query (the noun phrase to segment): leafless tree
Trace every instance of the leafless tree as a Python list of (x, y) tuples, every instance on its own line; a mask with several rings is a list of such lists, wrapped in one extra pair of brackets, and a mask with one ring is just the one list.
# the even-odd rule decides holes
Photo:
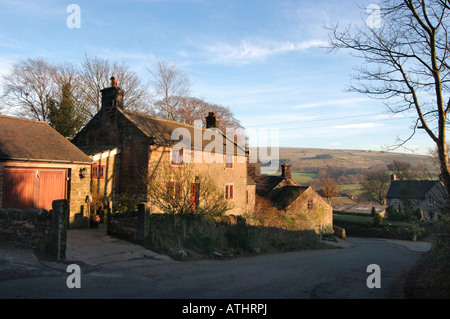
[(387, 165), (387, 169), (397, 176), (395, 177), (400, 180), (425, 180), (430, 177), (431, 173), (430, 169), (431, 167), (425, 163), (420, 162), (414, 165), (413, 165), (408, 162), (398, 160), (394, 160), (393, 162)]
[(218, 216), (222, 215), (231, 208), (222, 191), (218, 187), (212, 176), (197, 170), (193, 164), (184, 163), (182, 167), (172, 167), (167, 163), (162, 162), (157, 164), (157, 167), (150, 169), (150, 173), (143, 178), (143, 184), (147, 190), (147, 194), (149, 202), (165, 213), (174, 214), (191, 214), (213, 216)]
[(381, 205), (384, 205), (387, 193), (390, 183), (390, 176), (388, 171), (384, 168), (378, 168), (368, 172), (365, 180), (361, 184), (364, 190), (364, 195), (367, 199), (371, 201), (375, 201)]
[(42, 58), (29, 58), (13, 65), (10, 72), (3, 77), (4, 81), (4, 94), (2, 97), (2, 105), (6, 108), (22, 117), (28, 117), (40, 121), (46, 121), (49, 111), (49, 104), (56, 90), (56, 86), (53, 80), (54, 68), (49, 62)]
[(397, 113), (412, 111), (416, 114), (411, 136), (401, 141), (397, 148), (413, 137), (418, 128), (423, 129), (437, 146), (441, 175), (448, 191), (450, 194), (450, 170), (446, 140), (446, 127), (448, 113), (450, 109), (449, 88), (449, 62), (448, 58), (450, 50), (448, 33), (450, 8), (448, 0), (383, 0), (380, 5), (380, 25), (368, 23), (363, 26), (349, 26), (342, 29), (337, 25), (329, 27), (331, 51), (346, 49), (356, 56), (363, 59), (365, 63), (357, 69), (349, 90), (365, 94), (375, 98), (387, 99), (390, 112)]
[(330, 169), (331, 168), (327, 168), (319, 171), (318, 175), (317, 186), (321, 189), (323, 197), (327, 198), (328, 202), (331, 202), (331, 199), (335, 197), (339, 194), (339, 185), (337, 179), (337, 177), (333, 175)]
[(176, 115), (183, 102), (183, 99), (188, 97), (191, 86), (190, 80), (185, 73), (174, 64), (170, 63), (159, 57), (156, 57), (156, 62), (152, 68), (146, 68), (154, 78), (152, 82), (157, 101), (155, 106), (159, 112), (169, 119), (176, 120)]
[(117, 62), (95, 56), (89, 56), (85, 54), (84, 59), (81, 63), (79, 72), (80, 76), (83, 104), (83, 112), (88, 118), (92, 118), (101, 108), (101, 94), (100, 90), (110, 86), (110, 80), (111, 76), (118, 78), (119, 85), (124, 91), (124, 108), (146, 114), (151, 113), (151, 98), (146, 86), (142, 82), (136, 72), (132, 70), (125, 62)]

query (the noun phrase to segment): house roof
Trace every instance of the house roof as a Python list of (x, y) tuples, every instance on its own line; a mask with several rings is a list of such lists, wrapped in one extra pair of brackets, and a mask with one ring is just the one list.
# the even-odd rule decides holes
[(290, 206), (294, 201), (306, 191), (309, 187), (310, 186), (301, 186), (288, 185), (281, 187), (281, 188), (271, 199), (274, 204), (279, 207), (283, 209)]
[(91, 164), (92, 160), (87, 155), (46, 123), (32, 120), (0, 115), (0, 159), (21, 160), (49, 161), (54, 162), (63, 162)]
[(388, 198), (399, 198), (407, 196), (413, 199), (425, 199), (425, 196), (435, 185), (441, 183), (438, 181), (426, 181), (404, 180), (396, 180), (391, 182), (388, 192), (386, 196)]
[(336, 213), (349, 213), (361, 215), (371, 215), (372, 209), (374, 206), (378, 213), (384, 213), (386, 209), (386, 206), (377, 205), (352, 203), (345, 203), (338, 205), (335, 207), (333, 207), (333, 212)]
[[(193, 138), (197, 136), (202, 137), (201, 150), (205, 150), (205, 148), (212, 143), (216, 138), (220, 138), (220, 144), (216, 145), (221, 147), (215, 149), (216, 152), (225, 154), (226, 150), (227, 142), (233, 146), (234, 154), (237, 155), (246, 155), (247, 152), (226, 136), (223, 132), (216, 128), (210, 129), (202, 128), (198, 128), (194, 126), (170, 120), (153, 117), (126, 110), (120, 108), (116, 108), (141, 131), (148, 137), (153, 138), (153, 142), (158, 145), (168, 146), (172, 146), (178, 143), (182, 140), (183, 144), (192, 149), (199, 149)], [(179, 130), (182, 136), (182, 137), (175, 136), (177, 139), (172, 139), (172, 135), (175, 130)], [(189, 132), (189, 136), (185, 136), (185, 131)]]
[(254, 178), (256, 182), (256, 193), (260, 196), (267, 196), (277, 185), (283, 181), (283, 178), (279, 176), (269, 175), (261, 175), (254, 177)]

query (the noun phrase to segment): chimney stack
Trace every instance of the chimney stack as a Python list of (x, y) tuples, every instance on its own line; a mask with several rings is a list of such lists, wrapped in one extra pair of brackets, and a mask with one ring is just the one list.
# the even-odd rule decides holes
[(208, 116), (206, 118), (206, 128), (216, 128), (217, 126), (217, 120), (215, 112), (209, 112)]
[(118, 79), (114, 77), (109, 78), (111, 82), (111, 86), (107, 88), (105, 88), (101, 90), (102, 98), (102, 109), (112, 109), (115, 107), (123, 108), (123, 100), (124, 90), (117, 86)]
[(397, 176), (394, 174), (392, 174), (391, 177), (391, 182), (396, 181), (397, 180)]
[(282, 171), (281, 177), (284, 179), (292, 179), (291, 166), (290, 164), (286, 164), (286, 163), (281, 165)]

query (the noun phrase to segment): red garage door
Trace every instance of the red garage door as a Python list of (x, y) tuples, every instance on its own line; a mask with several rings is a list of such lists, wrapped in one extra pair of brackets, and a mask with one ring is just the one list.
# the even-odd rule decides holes
[(4, 175), (3, 204), (3, 208), (17, 208), (21, 209), (32, 208), (43, 208), (48, 210), (52, 209), (52, 200), (67, 199), (67, 172), (63, 169), (33, 169), (11, 168), (5, 168)]

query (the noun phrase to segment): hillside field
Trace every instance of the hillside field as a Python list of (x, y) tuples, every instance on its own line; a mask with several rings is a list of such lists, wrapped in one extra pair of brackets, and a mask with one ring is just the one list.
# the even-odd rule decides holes
[[(319, 170), (329, 167), (339, 170), (340, 193), (345, 194), (352, 194), (358, 197), (363, 191), (360, 183), (363, 179), (367, 170), (379, 167), (384, 168), (395, 160), (405, 162), (409, 162), (412, 166), (425, 163), (431, 168), (433, 163), (433, 158), (429, 156), (399, 153), (375, 151), (353, 150), (319, 149), (309, 148), (288, 148), (284, 147), (279, 149), (280, 163), (287, 163), (291, 164), (292, 170), (292, 176), (295, 181), (302, 185), (311, 185), (317, 190), (316, 182)], [(281, 169), (276, 175), (281, 175)]]
[(431, 162), (432, 158), (429, 156), (391, 152), (352, 150), (323, 149), (307, 148), (283, 148), (279, 149), (280, 162), (286, 161), (290, 163), (294, 172), (316, 172), (321, 168), (329, 166), (342, 168), (347, 170), (356, 169), (360, 169), (364, 170), (383, 165), (389, 164), (396, 160), (408, 162), (412, 165), (424, 162)]

